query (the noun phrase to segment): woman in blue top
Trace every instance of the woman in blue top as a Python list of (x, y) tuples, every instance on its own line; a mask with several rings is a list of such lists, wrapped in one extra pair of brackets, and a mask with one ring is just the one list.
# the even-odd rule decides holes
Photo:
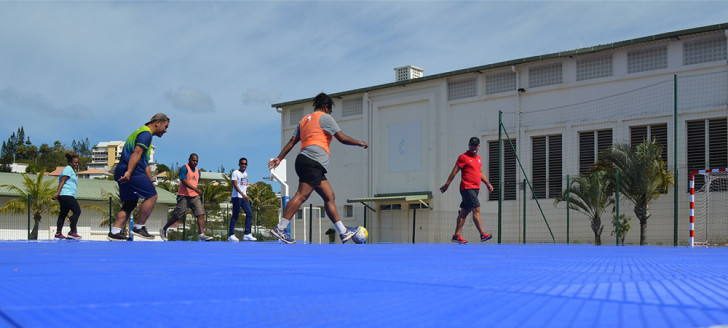
[(68, 239), (81, 239), (82, 237), (77, 234), (77, 224), (81, 211), (80, 207), (76, 199), (77, 189), (77, 177), (75, 172), (78, 168), (79, 164), (79, 158), (77, 154), (71, 154), (67, 153), (66, 156), (69, 165), (65, 167), (59, 177), (59, 182), (56, 194), (53, 197), (54, 200), (58, 199), (60, 206), (60, 211), (57, 223), (57, 232), (54, 237), (57, 239), (67, 239), (62, 233), (62, 230), (66, 216), (68, 215), (69, 211), (73, 212), (70, 218), (70, 226), (71, 230), (68, 234)]

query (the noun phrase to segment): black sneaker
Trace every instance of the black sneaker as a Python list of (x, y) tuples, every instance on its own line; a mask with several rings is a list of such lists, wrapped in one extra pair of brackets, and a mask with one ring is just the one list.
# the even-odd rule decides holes
[(136, 228), (135, 227), (132, 231), (132, 233), (137, 236), (146, 239), (154, 239), (155, 237), (149, 234), (146, 229), (146, 226), (143, 227), (138, 229)]
[(107, 238), (107, 240), (112, 241), (125, 241), (130, 240), (120, 232), (116, 234), (111, 234), (113, 233), (109, 232)]

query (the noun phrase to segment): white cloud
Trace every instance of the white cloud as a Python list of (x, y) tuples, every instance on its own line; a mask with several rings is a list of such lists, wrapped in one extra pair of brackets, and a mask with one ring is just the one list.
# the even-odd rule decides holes
[(207, 113), (215, 111), (215, 104), (211, 96), (201, 90), (187, 87), (179, 87), (179, 88), (165, 92), (165, 99), (171, 103), (175, 109), (182, 111), (196, 113)]
[(0, 92), (0, 98), (11, 111), (25, 115), (29, 112), (48, 116), (56, 118), (75, 119), (81, 119), (85, 120), (94, 117), (93, 113), (87, 108), (78, 104), (69, 105), (62, 108), (57, 108), (50, 99), (38, 92), (23, 92), (11, 87), (7, 87)]

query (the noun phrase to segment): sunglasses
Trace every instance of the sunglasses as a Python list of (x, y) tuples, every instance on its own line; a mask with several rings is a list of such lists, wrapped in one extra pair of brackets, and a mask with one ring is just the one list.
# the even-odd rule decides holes
[(239, 163), (239, 165), (249, 165), (246, 163)]

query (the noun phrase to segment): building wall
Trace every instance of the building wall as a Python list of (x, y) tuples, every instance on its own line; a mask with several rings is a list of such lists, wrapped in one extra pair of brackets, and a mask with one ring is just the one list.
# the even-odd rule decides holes
[[(451, 171), (458, 155), (467, 149), (467, 140), (474, 135), (480, 137), (484, 171), (492, 181), (498, 179), (488, 166), (488, 142), (498, 141), (498, 112), (503, 111), (503, 122), (510, 136), (517, 140), (517, 153), (527, 175), (532, 176), (533, 137), (562, 135), (562, 179), (579, 175), (579, 133), (603, 129), (612, 129), (612, 144), (630, 142), (630, 127), (659, 123), (667, 125), (668, 170), (678, 169), (679, 242), (686, 243), (688, 230), (687, 157), (687, 141), (686, 126), (688, 121), (728, 117), (728, 62), (724, 59), (688, 65), (683, 55), (685, 43), (727, 37), (723, 30), (637, 44), (584, 55), (536, 61), (511, 67), (502, 67), (354, 94), (338, 99), (333, 114), (346, 134), (369, 143), (370, 149), (343, 146), (334, 140), (328, 176), (337, 196), (337, 203), (340, 213), (347, 199), (390, 193), (429, 191), (433, 194), (429, 210), (417, 210), (417, 219), (408, 204), (401, 204), (401, 209), (369, 212), (374, 242), (411, 242), (413, 229), (420, 242), (447, 242), (454, 229), (454, 220), (460, 200), (458, 191), (459, 175), (444, 195), (438, 190)], [(558, 242), (567, 241), (565, 205), (553, 206), (553, 198), (542, 199), (540, 208), (530, 200), (524, 210), (522, 189), (518, 187), (515, 200), (503, 201), (502, 242), (522, 242), (525, 225), (528, 242), (552, 242), (551, 232)], [(674, 224), (673, 189), (650, 205), (652, 216), (648, 222), (648, 242), (655, 244), (672, 244)], [(666, 67), (635, 72), (633, 57), (657, 47), (667, 52)], [(611, 75), (579, 80), (580, 65), (600, 56), (612, 56)], [(572, 210), (569, 220), (569, 242), (592, 242), (594, 237), (587, 220)], [(312, 111), (310, 102), (283, 107), (282, 124), (282, 145), (288, 141), (298, 120), (291, 124), (291, 114)], [(488, 192), (479, 194), (487, 231), (497, 230), (498, 202), (488, 199)], [(516, 74), (515, 87), (502, 92), (488, 93), (488, 77), (509, 72)], [(539, 69), (550, 64), (561, 64), (560, 83), (538, 86)], [(339, 109), (343, 102), (352, 99), (362, 99), (363, 114), (345, 119)], [(624, 202), (620, 212), (634, 218), (625, 243), (639, 243), (639, 224), (634, 217), (631, 204)], [(674, 75), (678, 75), (678, 162), (674, 161)], [(294, 162), (297, 150), (288, 155), (287, 173), (293, 194), (297, 186)], [(608, 212), (603, 220), (602, 242), (614, 244)], [(460, 82), (465, 83), (468, 96), (451, 100), (451, 91)], [(344, 222), (349, 225), (362, 223), (363, 206), (355, 204), (357, 218)], [(470, 221), (465, 230), (465, 238), (478, 238)], [(321, 205), (321, 199), (314, 194), (305, 204)], [(649, 56), (641, 65), (654, 65)], [(516, 181), (521, 182), (525, 176), (518, 171)], [(539, 214), (542, 210), (552, 231)]]

